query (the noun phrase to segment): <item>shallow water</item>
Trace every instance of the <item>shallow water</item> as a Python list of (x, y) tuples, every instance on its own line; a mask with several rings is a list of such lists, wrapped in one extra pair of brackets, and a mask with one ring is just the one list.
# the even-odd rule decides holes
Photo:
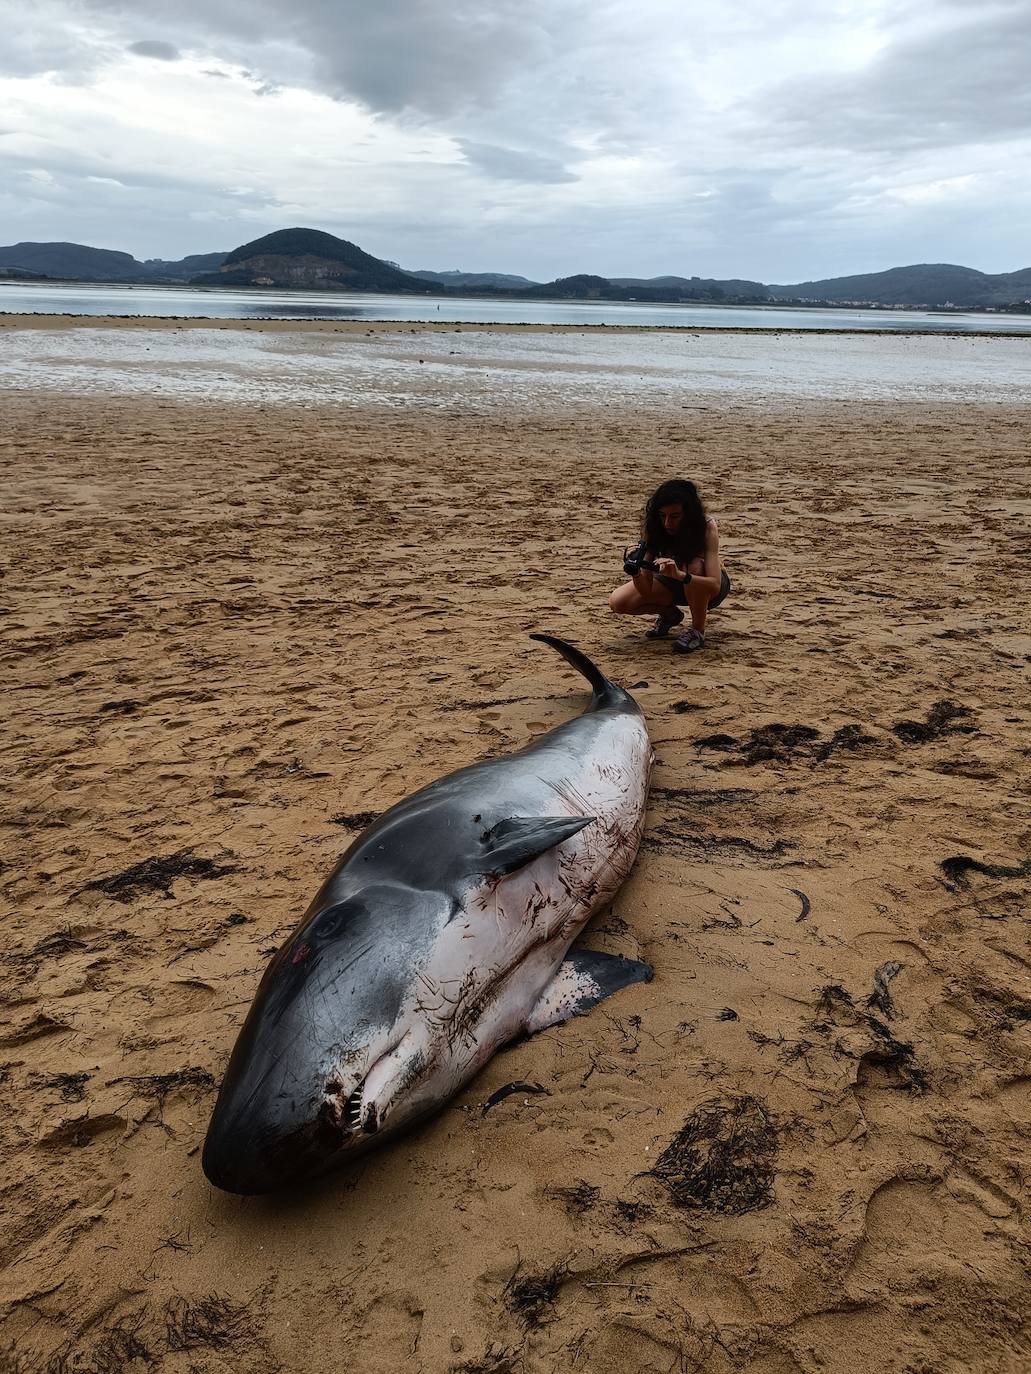
[(0, 334), (0, 386), (78, 394), (142, 395), (200, 402), (447, 407), (473, 409), (643, 405), (675, 408), (706, 403), (763, 406), (792, 400), (1025, 401), (1031, 386), (1031, 341), (1011, 338), (862, 335), (636, 333), (530, 334), (470, 331), (340, 334), (212, 329), (75, 329), (7, 330)]
[(674, 328), (770, 328), (992, 333), (1002, 331), (1031, 333), (1031, 315), (939, 314), (914, 310), (805, 309), (600, 302), (557, 302), (522, 300), (394, 296), (357, 293), (239, 290), (204, 290), (200, 288), (66, 284), (0, 283), (0, 312), (246, 319), (267, 318), (610, 325)]

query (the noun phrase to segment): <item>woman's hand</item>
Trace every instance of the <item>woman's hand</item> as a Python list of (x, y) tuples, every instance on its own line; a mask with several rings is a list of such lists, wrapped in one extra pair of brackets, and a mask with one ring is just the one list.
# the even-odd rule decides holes
[(654, 560), (659, 574), (672, 580), (686, 581), (687, 575), (686, 569), (679, 566), (673, 558), (667, 557), (659, 557)]

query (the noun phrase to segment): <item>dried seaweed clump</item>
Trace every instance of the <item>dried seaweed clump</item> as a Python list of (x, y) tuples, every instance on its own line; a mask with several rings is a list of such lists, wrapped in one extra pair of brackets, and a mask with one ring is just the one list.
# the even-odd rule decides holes
[(330, 823), (349, 829), (363, 830), (376, 822), (383, 812), (370, 810), (365, 812), (345, 813), (330, 818)]
[[(105, 1331), (88, 1352), (74, 1352), (69, 1346), (52, 1356), (43, 1367), (44, 1374), (123, 1374), (124, 1370), (133, 1366), (139, 1367), (139, 1361), (148, 1366), (153, 1363), (154, 1353), (148, 1346), (141, 1335), (147, 1313), (141, 1310), (121, 1318)], [(26, 1374), (33, 1368), (38, 1370), (40, 1366), (26, 1365)]]
[(766, 761), (786, 761), (795, 755), (810, 756), (820, 735), (820, 730), (801, 724), (772, 723), (753, 729), (748, 740), (739, 741), (734, 737), (723, 734), (712, 735), (695, 741), (698, 747), (743, 755), (746, 765), (751, 766)]
[(914, 745), (933, 741), (953, 733), (974, 733), (977, 728), (971, 725), (960, 725), (955, 722), (970, 718), (973, 714), (970, 709), (949, 700), (940, 700), (931, 707), (924, 722), (906, 719), (898, 722), (892, 726), (893, 733), (905, 743)]
[(522, 1359), (519, 1351), (512, 1347), (500, 1347), (496, 1350), (492, 1341), (486, 1348), (482, 1357), (456, 1364), (449, 1365), (447, 1374), (516, 1374), (522, 1367)]
[(246, 1307), (233, 1303), (228, 1299), (214, 1294), (195, 1300), (180, 1296), (169, 1301), (165, 1309), (167, 1341), (169, 1350), (188, 1350), (202, 1347), (224, 1348), (251, 1334), (251, 1319)]
[(1016, 878), (1031, 876), (1031, 858), (1014, 865), (1001, 865), (983, 862), (966, 855), (955, 855), (940, 861), (939, 865), (945, 877), (946, 885), (953, 889), (969, 886), (969, 874), (973, 872), (996, 878)]
[(542, 1325), (545, 1312), (551, 1307), (563, 1283), (570, 1272), (568, 1264), (563, 1261), (539, 1273), (530, 1273), (520, 1277), (518, 1268), (509, 1281), (504, 1291), (504, 1301), (509, 1310), (521, 1318), (528, 1328)]
[(167, 899), (172, 897), (172, 882), (179, 877), (213, 880), (235, 872), (235, 867), (217, 864), (209, 859), (196, 857), (187, 849), (166, 857), (152, 858), (131, 866), (121, 872), (88, 882), (81, 891), (99, 891), (117, 901), (130, 904), (140, 892), (161, 892)]
[(755, 1096), (710, 1099), (696, 1109), (650, 1171), (667, 1185), (676, 1204), (724, 1215), (739, 1215), (768, 1206), (773, 1201), (773, 1186), (778, 1143), (776, 1131), (764, 1102)]
[(590, 1184), (584, 1180), (580, 1180), (578, 1184), (568, 1187), (556, 1187), (548, 1190), (548, 1195), (563, 1203), (568, 1213), (572, 1215), (581, 1214), (591, 1209), (597, 1204), (600, 1197), (600, 1189)]
[(215, 1081), (210, 1071), (198, 1066), (192, 1066), (162, 1074), (134, 1076), (123, 1076), (109, 1081), (110, 1084), (128, 1083), (139, 1095), (156, 1097), (161, 1103), (173, 1090), (193, 1087), (208, 1091), (215, 1087)]

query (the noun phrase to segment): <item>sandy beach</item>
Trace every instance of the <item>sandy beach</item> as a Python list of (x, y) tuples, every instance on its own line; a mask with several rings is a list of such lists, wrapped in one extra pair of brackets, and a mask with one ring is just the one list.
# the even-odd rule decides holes
[[(1029, 1364), (1031, 740), (1031, 407), (1014, 400), (795, 400), (790, 406), (686, 408), (657, 399), (505, 406), (257, 405), (28, 386), (22, 377), (1, 395), (4, 722), (2, 824), (0, 1372), (87, 1371), (538, 1374), (703, 1371), (707, 1374), (1022, 1374)], [(447, 771), (523, 744), (585, 706), (584, 682), (527, 634), (540, 629), (571, 639), (642, 703), (657, 756), (644, 846), (629, 882), (582, 942), (651, 962), (656, 978), (500, 1054), (432, 1123), (316, 1186), (273, 1199), (229, 1198), (206, 1184), (198, 1157), (219, 1079), (261, 972), (341, 853), (372, 816)], [(645, 495), (668, 475), (692, 476), (717, 517), (734, 594), (712, 618), (705, 652), (681, 658), (605, 608)], [(483, 1109), (495, 1090), (517, 1080), (541, 1087)]]

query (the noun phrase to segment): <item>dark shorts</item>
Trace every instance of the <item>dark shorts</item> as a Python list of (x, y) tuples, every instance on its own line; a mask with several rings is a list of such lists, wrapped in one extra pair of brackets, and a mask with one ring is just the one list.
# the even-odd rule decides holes
[[(731, 581), (725, 569), (721, 569), (721, 585), (718, 592), (709, 603), (708, 610), (716, 609), (725, 600), (731, 589)], [(687, 584), (678, 581), (674, 584), (670, 584), (673, 591), (674, 604), (681, 605), (686, 605), (688, 600)]]

